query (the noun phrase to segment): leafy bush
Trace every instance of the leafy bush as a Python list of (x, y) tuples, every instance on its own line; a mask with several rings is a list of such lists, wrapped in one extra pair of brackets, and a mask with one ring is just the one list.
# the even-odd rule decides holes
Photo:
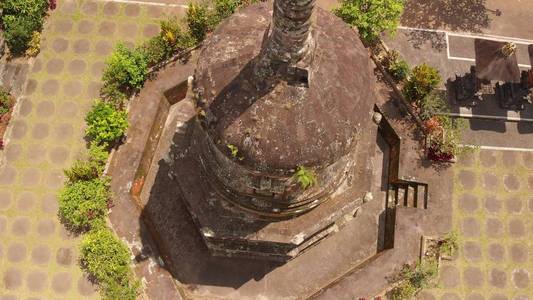
[(28, 44), (28, 48), (26, 49), (25, 54), (28, 56), (35, 56), (39, 53), (41, 45), (40, 46), (41, 38), (41, 33), (38, 31), (34, 31)]
[(143, 85), (148, 73), (148, 64), (147, 59), (143, 52), (137, 49), (132, 50), (128, 48), (123, 44), (119, 43), (107, 61), (103, 76), (104, 85), (115, 84), (121, 88), (140, 89)]
[(434, 286), (434, 281), (438, 274), (438, 264), (437, 260), (432, 258), (418, 262), (415, 266), (405, 265), (401, 271), (399, 277), (400, 283), (390, 291), (388, 296), (393, 300), (401, 300), (414, 299), (414, 297), (420, 290)]
[(0, 116), (1, 116), (9, 112), (13, 104), (13, 99), (8, 90), (1, 86), (0, 87)]
[(334, 14), (342, 19), (347, 23), (358, 28), (361, 37), (363, 41), (370, 43), (376, 40), (382, 32), (386, 31), (394, 33), (399, 24), (400, 16), (402, 15), (404, 7), (404, 0), (342, 0), (340, 7), (333, 10)]
[(106, 149), (106, 145), (99, 146), (95, 143), (92, 143), (89, 149), (87, 157), (80, 159), (76, 160), (73, 164), (69, 169), (64, 170), (64, 173), (69, 183), (73, 183), (77, 181), (84, 180), (91, 180), (97, 178), (102, 175), (109, 155)]
[(102, 229), (91, 231), (82, 240), (80, 249), (82, 266), (86, 269), (88, 273), (92, 276), (100, 283), (102, 296), (106, 299), (122, 299), (120, 300), (136, 299), (137, 291), (139, 285), (134, 276), (130, 268), (130, 253), (127, 247), (108, 229)]
[(0, 6), (3, 10), (1, 19), (2, 27), (4, 31), (4, 36), (7, 44), (12, 54), (17, 55), (23, 54), (26, 50), (32, 38), (34, 32), (40, 32), (43, 25), (43, 19), (46, 13), (48, 6), (48, 0), (6, 0), (1, 2)]
[(241, 0), (214, 0), (214, 5), (217, 16), (219, 20), (223, 20), (231, 15), (235, 12), (237, 8), (243, 4)]
[(306, 168), (303, 166), (299, 166), (294, 176), (296, 180), (300, 185), (302, 189), (306, 189), (316, 184), (316, 177), (315, 172), (311, 170)]
[(209, 11), (208, 6), (204, 3), (198, 4), (192, 3), (189, 3), (186, 15), (186, 19), (190, 34), (197, 42), (201, 42), (205, 37), (208, 31), (210, 31), (216, 24), (218, 20), (217, 16)]
[(103, 86), (100, 91), (100, 95), (106, 102), (111, 104), (118, 109), (122, 108), (125, 102), (128, 97), (127, 91), (123, 88), (116, 82), (105, 82)]
[(438, 70), (424, 63), (420, 65), (414, 67), (411, 72), (411, 75), (405, 85), (403, 91), (408, 100), (415, 102), (419, 102), (428, 95), (439, 85), (441, 81), (441, 77)]
[(144, 54), (147, 59), (149, 65), (155, 65), (169, 58), (178, 51), (194, 46), (196, 42), (195, 40), (187, 31), (183, 30), (181, 25), (176, 18), (170, 18), (160, 22), (161, 29), (160, 34), (152, 38), (143, 44), (140, 49)]
[(86, 133), (87, 136), (98, 145), (107, 144), (111, 144), (123, 136), (128, 127), (127, 112), (118, 110), (113, 105), (97, 100), (85, 118), (87, 124)]
[(388, 54), (386, 61), (386, 66), (388, 70), (395, 79), (401, 81), (407, 78), (410, 72), (410, 68), (406, 61), (400, 56), (399, 52), (392, 50)]
[(95, 225), (101, 225), (104, 218), (107, 214), (110, 196), (109, 189), (109, 179), (94, 179), (87, 181), (77, 181), (71, 184), (66, 185), (61, 191), (59, 195), (59, 216), (65, 221), (67, 226), (75, 230), (84, 230), (96, 227)]

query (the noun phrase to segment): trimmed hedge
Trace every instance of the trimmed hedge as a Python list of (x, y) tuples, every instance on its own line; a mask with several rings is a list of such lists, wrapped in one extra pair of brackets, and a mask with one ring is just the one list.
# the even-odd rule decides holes
[(87, 124), (86, 135), (94, 142), (99, 145), (106, 144), (111, 144), (123, 136), (128, 127), (127, 114), (125, 111), (118, 110), (117, 108), (110, 104), (97, 100), (85, 118)]
[(108, 203), (110, 202), (109, 179), (105, 178), (98, 178), (87, 181), (79, 181), (66, 185), (61, 191), (59, 195), (59, 214), (68, 227), (76, 231), (83, 231), (92, 228), (98, 227), (103, 224), (108, 210)]
[(122, 299), (120, 300), (136, 299), (137, 291), (139, 284), (135, 279), (130, 267), (130, 251), (107, 227), (102, 229), (94, 230), (88, 233), (82, 240), (80, 249), (82, 266), (86, 269), (88, 273), (98, 281), (101, 287), (102, 296), (106, 299)]

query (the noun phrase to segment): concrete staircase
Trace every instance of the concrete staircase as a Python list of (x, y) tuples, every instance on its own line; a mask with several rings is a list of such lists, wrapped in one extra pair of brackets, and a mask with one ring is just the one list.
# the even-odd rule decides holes
[(389, 203), (399, 206), (416, 208), (420, 208), (427, 209), (428, 197), (428, 185), (423, 183), (416, 182), (410, 181), (399, 181), (391, 184), (391, 188), (389, 190)]

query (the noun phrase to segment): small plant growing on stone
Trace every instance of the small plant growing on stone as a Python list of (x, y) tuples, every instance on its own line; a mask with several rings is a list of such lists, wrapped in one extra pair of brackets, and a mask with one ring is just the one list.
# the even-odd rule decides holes
[(410, 72), (410, 68), (406, 61), (402, 58), (398, 52), (393, 50), (388, 53), (386, 60), (386, 66), (388, 70), (394, 79), (401, 81), (408, 77)]
[(123, 136), (128, 127), (127, 113), (116, 109), (113, 105), (97, 100), (87, 115), (86, 120), (87, 125), (86, 132), (87, 136), (98, 145), (111, 144)]
[(197, 4), (190, 2), (187, 9), (186, 18), (187, 23), (191, 36), (194, 37), (197, 42), (202, 42), (208, 32), (217, 24), (218, 18), (216, 14), (210, 11), (206, 3), (201, 3)]
[(302, 189), (306, 189), (315, 185), (317, 181), (316, 179), (316, 175), (313, 170), (308, 169), (303, 166), (298, 166), (298, 167), (295, 174), (294, 173), (294, 177)]
[(414, 298), (418, 292), (425, 288), (429, 288), (435, 286), (435, 280), (438, 274), (438, 262), (435, 258), (425, 259), (419, 262), (415, 266), (405, 265), (400, 272), (397, 279), (398, 283), (387, 295), (393, 300), (409, 300)]
[(458, 249), (459, 245), (458, 236), (456, 232), (452, 231), (447, 234), (443, 238), (440, 243), (440, 253), (444, 255), (450, 257), (454, 255)]
[(100, 283), (101, 289), (101, 293), (104, 299), (135, 300), (138, 293), (139, 284), (130, 268), (130, 253), (127, 247), (107, 228), (102, 228), (89, 232), (82, 240), (80, 250), (80, 260), (83, 268)]

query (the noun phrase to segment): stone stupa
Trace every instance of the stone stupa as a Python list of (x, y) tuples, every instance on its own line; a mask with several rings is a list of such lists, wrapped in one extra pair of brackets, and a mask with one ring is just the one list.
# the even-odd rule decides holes
[[(280, 261), (290, 260), (354, 219), (371, 187), (372, 173), (369, 158), (374, 149), (377, 127), (372, 121), (375, 97), (375, 80), (369, 57), (356, 32), (336, 17), (314, 5), (314, 0), (276, 0), (251, 5), (238, 11), (223, 22), (203, 44), (195, 72), (193, 87), (197, 116), (190, 141), (190, 150), (181, 160), (193, 174), (181, 173), (179, 184), (183, 198), (210, 252), (218, 256), (257, 258)], [(307, 188), (299, 184), (295, 174), (299, 167), (311, 170), (317, 182)]]

